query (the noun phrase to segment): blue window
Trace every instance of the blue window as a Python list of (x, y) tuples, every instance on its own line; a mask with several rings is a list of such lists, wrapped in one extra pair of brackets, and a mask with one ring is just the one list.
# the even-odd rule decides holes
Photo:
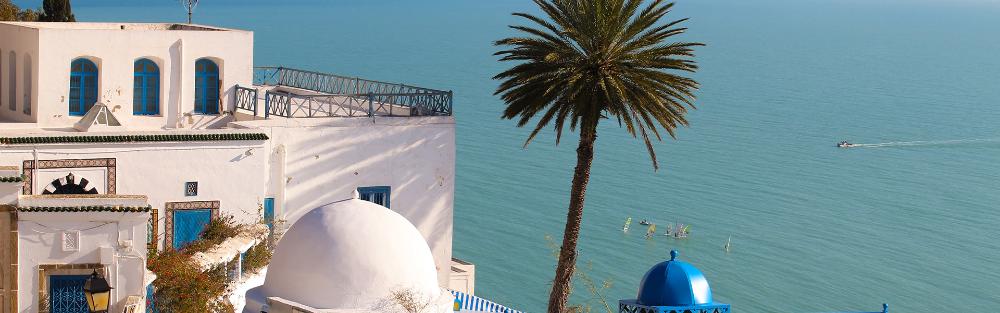
[(159, 115), (160, 81), (160, 72), (158, 67), (155, 63), (148, 59), (139, 59), (134, 64), (133, 108), (133, 115)]
[(193, 242), (201, 238), (202, 233), (211, 220), (212, 216), (211, 209), (187, 209), (183, 210), (175, 210), (173, 220), (173, 247), (176, 249), (181, 249)]
[(263, 205), (263, 212), (265, 224), (271, 229), (273, 230), (275, 213), (274, 210), (274, 198), (265, 198)]
[(146, 288), (146, 313), (159, 313), (159, 311), (156, 307), (155, 294), (154, 284), (149, 284)]
[(359, 187), (358, 189), (359, 195), (361, 200), (372, 202), (383, 206), (390, 209), (390, 200), (391, 188), (388, 186), (373, 186), (371, 187)]
[(69, 104), (69, 115), (74, 116), (83, 116), (90, 110), (97, 101), (99, 72), (96, 64), (89, 60), (85, 59), (77, 59), (72, 62), (71, 67)]
[(202, 114), (219, 114), (219, 89), (220, 85), (219, 76), (219, 68), (216, 63), (208, 59), (200, 59), (196, 61), (195, 71), (196, 75), (195, 85), (195, 112)]
[(49, 278), (49, 312), (54, 313), (89, 313), (89, 311), (83, 290), (84, 283), (88, 279), (89, 275), (51, 275)]

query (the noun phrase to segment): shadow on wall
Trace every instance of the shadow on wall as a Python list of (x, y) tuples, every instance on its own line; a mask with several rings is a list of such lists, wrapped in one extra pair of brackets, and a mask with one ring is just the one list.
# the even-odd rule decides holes
[[(170, 91), (167, 95), (165, 108), (160, 107), (167, 118), (165, 128), (180, 127), (181, 125), (179, 107), (181, 96), (181, 88), (170, 88)], [(171, 86), (180, 86), (182, 79), (182, 74), (178, 65), (182, 63), (182, 41), (178, 40), (169, 47), (170, 68), (169, 71), (170, 75), (169, 80)]]
[(301, 130), (286, 130), (276, 142), (283, 142), (287, 150), (287, 180), (285, 206), (286, 219), (292, 223), (309, 210), (330, 202), (346, 199), (357, 186), (391, 186), (391, 209), (403, 215), (423, 233), (432, 249), (437, 250), (437, 246), (451, 243), (439, 241), (451, 237), (455, 148), (454, 143), (454, 124), (439, 124), (392, 126), (370, 124), (356, 127), (318, 127)]

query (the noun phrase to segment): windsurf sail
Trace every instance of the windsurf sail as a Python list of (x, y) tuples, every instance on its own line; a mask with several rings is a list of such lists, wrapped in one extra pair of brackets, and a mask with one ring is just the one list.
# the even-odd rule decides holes
[(656, 228), (656, 224), (650, 224), (649, 228), (647, 229), (646, 236), (647, 238), (651, 238), (655, 232)]
[(624, 231), (622, 232), (628, 232), (632, 219), (631, 217), (627, 217), (626, 221), (625, 222), (622, 230)]

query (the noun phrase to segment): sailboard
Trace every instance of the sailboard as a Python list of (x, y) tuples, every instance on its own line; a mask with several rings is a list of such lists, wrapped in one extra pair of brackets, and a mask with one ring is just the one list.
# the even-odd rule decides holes
[(622, 231), (624, 232), (628, 232), (632, 219), (631, 217), (627, 217), (627, 218), (624, 224)]
[(650, 225), (646, 233), (646, 237), (647, 239), (652, 237), (655, 232), (656, 228), (656, 224), (650, 224)]

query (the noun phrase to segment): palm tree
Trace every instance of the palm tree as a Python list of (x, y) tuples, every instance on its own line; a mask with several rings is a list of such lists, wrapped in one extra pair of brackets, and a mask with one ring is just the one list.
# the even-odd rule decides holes
[(605, 119), (614, 119), (634, 137), (641, 137), (651, 158), (654, 170), (659, 169), (651, 138), (662, 140), (660, 128), (673, 138), (676, 127), (689, 125), (684, 116), (689, 107), (693, 109), (694, 93), (700, 85), (694, 80), (680, 74), (696, 72), (693, 49), (701, 43), (667, 41), (687, 30), (679, 26), (685, 19), (665, 23), (660, 20), (671, 11), (673, 4), (657, 0), (643, 6), (643, 0), (534, 0), (548, 18), (542, 18), (524, 13), (513, 13), (531, 22), (533, 26), (510, 26), (521, 35), (494, 42), (504, 50), (495, 53), (504, 61), (516, 62), (513, 66), (495, 76), (501, 83), (496, 92), (507, 104), (502, 118), (518, 120), (517, 125), (523, 127), (541, 114), (526, 141), (525, 146), (544, 128), (554, 122), (557, 146), (567, 121), (570, 131), (579, 131), (577, 158), (563, 239), (548, 306), (548, 313), (564, 313), (576, 264), (578, 240), (599, 122)]

